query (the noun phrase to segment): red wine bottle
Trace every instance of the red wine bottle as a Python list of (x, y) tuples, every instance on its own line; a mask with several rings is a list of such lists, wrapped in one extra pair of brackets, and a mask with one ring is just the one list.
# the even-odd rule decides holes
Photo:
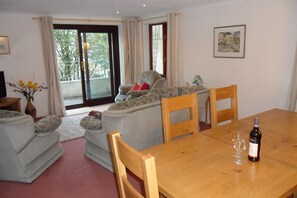
[(248, 159), (253, 162), (257, 162), (260, 160), (260, 156), (261, 142), (262, 136), (261, 132), (259, 128), (260, 121), (259, 118), (255, 118), (254, 121), (254, 126), (250, 133), (249, 142), (249, 150)]

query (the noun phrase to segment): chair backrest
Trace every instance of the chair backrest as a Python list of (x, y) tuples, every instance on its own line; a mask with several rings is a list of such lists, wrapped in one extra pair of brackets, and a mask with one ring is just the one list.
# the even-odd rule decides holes
[(130, 146), (125, 142), (121, 139), (119, 132), (113, 130), (109, 135), (113, 156), (117, 178), (118, 185), (120, 196), (122, 198), (136, 198), (143, 197), (131, 184), (128, 180), (127, 175), (126, 169), (130, 170), (134, 174), (138, 177), (143, 180), (144, 184), (145, 192), (145, 197), (150, 198), (155, 198), (159, 197), (157, 178), (156, 174), (155, 161), (154, 157), (148, 154), (143, 154), (136, 150)]
[[(227, 87), (217, 88), (210, 89), (210, 99), (211, 119), (211, 127), (213, 128), (217, 127), (218, 123), (219, 123), (230, 120), (233, 122), (238, 119), (238, 106), (237, 91), (237, 87), (236, 85), (232, 85)], [(217, 110), (217, 101), (224, 100), (226, 99), (230, 100), (230, 106), (227, 108), (221, 110)]]
[[(195, 94), (189, 94), (175, 97), (171, 98), (163, 98), (161, 99), (162, 107), (162, 118), (163, 122), (164, 138), (165, 143), (168, 142), (177, 137), (188, 134), (194, 134), (198, 132), (199, 132), (199, 122), (197, 98), (197, 94), (193, 93)], [(171, 123), (170, 114), (171, 113), (175, 111), (183, 110), (184, 109), (189, 109), (190, 111), (190, 115), (188, 120), (186, 120), (176, 123)]]

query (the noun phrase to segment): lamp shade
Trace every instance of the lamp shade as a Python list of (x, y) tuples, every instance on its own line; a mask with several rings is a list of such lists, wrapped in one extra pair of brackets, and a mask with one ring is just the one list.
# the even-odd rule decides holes
[(203, 84), (203, 81), (200, 75), (195, 75), (193, 82), (193, 84), (198, 85)]

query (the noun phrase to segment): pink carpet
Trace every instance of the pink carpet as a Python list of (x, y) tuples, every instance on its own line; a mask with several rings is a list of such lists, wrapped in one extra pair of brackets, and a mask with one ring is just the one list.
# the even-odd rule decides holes
[[(59, 159), (33, 182), (34, 183), (28, 184), (14, 182), (0, 181), (0, 198), (118, 198), (116, 179), (115, 175), (98, 164), (89, 159), (84, 156), (85, 145), (85, 141), (82, 137), (71, 141), (63, 142), (62, 145), (64, 149), (64, 155)], [(131, 176), (129, 179), (137, 189), (143, 192), (143, 187), (135, 177)], [(200, 123), (200, 131), (210, 128), (209, 124)]]
[(116, 179), (115, 175), (102, 167), (98, 164), (89, 159), (84, 156), (85, 139), (81, 138), (74, 140), (62, 143), (65, 152), (63, 156), (58, 160), (31, 184), (25, 184), (21, 183), (0, 181), (0, 197), (3, 198), (118, 198), (118, 195), (116, 185)]

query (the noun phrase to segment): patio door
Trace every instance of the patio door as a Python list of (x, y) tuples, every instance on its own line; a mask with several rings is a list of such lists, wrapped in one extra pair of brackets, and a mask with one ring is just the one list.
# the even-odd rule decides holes
[(119, 68), (118, 30), (117, 26), (63, 25), (54, 25), (57, 50), (57, 56), (60, 73), (62, 92), (64, 99), (64, 103), (67, 109), (69, 109), (84, 106), (89, 106), (113, 102), (120, 81)]

